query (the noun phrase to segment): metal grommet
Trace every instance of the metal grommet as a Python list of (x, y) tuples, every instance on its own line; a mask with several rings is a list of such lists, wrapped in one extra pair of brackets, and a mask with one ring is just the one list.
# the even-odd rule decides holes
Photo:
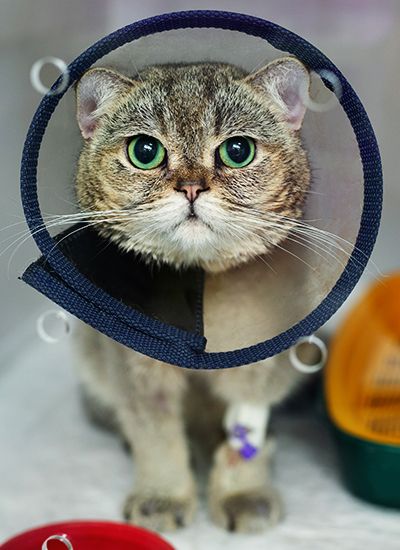
[[(67, 64), (61, 59), (49, 56), (38, 60), (33, 64), (30, 73), (30, 77), (31, 83), (35, 90), (44, 95), (48, 94), (51, 95), (62, 94), (69, 86), (70, 77)], [(45, 86), (40, 79), (40, 73), (43, 67), (48, 64), (54, 65), (60, 72), (61, 80), (58, 86), (53, 90)]]
[(47, 543), (52, 540), (56, 540), (62, 542), (68, 550), (73, 550), (73, 547), (66, 534), (61, 534), (63, 535), (55, 535), (51, 536), (45, 540), (42, 546), (42, 550), (48, 550), (48, 548)]
[[(293, 367), (297, 370), (303, 373), (310, 374), (314, 373), (318, 371), (323, 368), (326, 362), (328, 355), (327, 348), (325, 344), (321, 339), (314, 335), (309, 335), (311, 336), (301, 338), (294, 346), (290, 348), (289, 353), (289, 358)], [(306, 363), (299, 358), (298, 353), (298, 349), (302, 344), (306, 344), (314, 346), (318, 349), (320, 356), (319, 361), (315, 363), (310, 364)]]
[(71, 328), (68, 315), (62, 310), (48, 310), (40, 315), (37, 320), (36, 325), (37, 333), (42, 340), (47, 343), (53, 344), (57, 343), (70, 334)]

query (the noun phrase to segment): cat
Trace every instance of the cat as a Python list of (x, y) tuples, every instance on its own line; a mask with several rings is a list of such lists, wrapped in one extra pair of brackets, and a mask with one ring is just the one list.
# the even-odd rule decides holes
[[(308, 69), (296, 58), (284, 56), (251, 73), (222, 62), (151, 66), (132, 78), (107, 68), (91, 68), (76, 85), (77, 119), (84, 143), (79, 159), (76, 180), (76, 193), (79, 206), (83, 212), (104, 213), (108, 220), (96, 224), (96, 231), (126, 251), (134, 251), (150, 263), (163, 263), (173, 267), (200, 267), (210, 274), (229, 273), (267, 255), (288, 236), (292, 220), (300, 219), (310, 182), (310, 166), (299, 134), (306, 109), (304, 90), (308, 91), (310, 80)], [(212, 520), (227, 530), (245, 532), (260, 531), (278, 522), (282, 515), (282, 501), (271, 480), (270, 463), (273, 445), (265, 435), (269, 407), (282, 401), (298, 385), (301, 375), (290, 366), (285, 353), (259, 363), (227, 370), (193, 372), (149, 358), (119, 344), (86, 326), (79, 333), (83, 353), (79, 369), (85, 396), (93, 415), (116, 423), (134, 453), (136, 481), (134, 492), (127, 498), (124, 513), (127, 520), (154, 530), (171, 530), (190, 524), (196, 512), (197, 498), (187, 438), (187, 425), (194, 418), (201, 419), (203, 443), (214, 451), (208, 487), (208, 503)], [(254, 429), (251, 459), (243, 456), (231, 430), (245, 416)], [(234, 316), (229, 303), (220, 304), (216, 293), (210, 303), (226, 309), (226, 315)], [(274, 214), (280, 215), (280, 225), (266, 223)], [(227, 437), (219, 437), (225, 426)], [(252, 317), (253, 310), (242, 313)]]

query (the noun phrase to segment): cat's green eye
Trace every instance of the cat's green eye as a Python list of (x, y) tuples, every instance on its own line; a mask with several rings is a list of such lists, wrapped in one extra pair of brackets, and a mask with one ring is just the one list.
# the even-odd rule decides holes
[(231, 168), (243, 168), (252, 162), (255, 156), (255, 151), (256, 149), (254, 140), (244, 136), (236, 136), (228, 139), (219, 146), (218, 151), (219, 156), (222, 163)]
[(136, 167), (143, 170), (150, 170), (156, 168), (162, 164), (166, 156), (166, 150), (159, 140), (151, 136), (145, 135), (138, 135), (130, 140), (127, 149), (129, 159), (132, 164)]

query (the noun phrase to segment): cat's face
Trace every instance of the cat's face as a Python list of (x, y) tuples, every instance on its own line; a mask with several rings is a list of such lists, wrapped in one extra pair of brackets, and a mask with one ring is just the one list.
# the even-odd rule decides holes
[(210, 270), (222, 270), (266, 253), (286, 237), (291, 225), (289, 220), (299, 218), (309, 183), (308, 162), (300, 141), (299, 132), (305, 109), (301, 91), (308, 90), (309, 77), (304, 67), (294, 59), (284, 58), (249, 76), (229, 65), (205, 64), (155, 67), (145, 70), (136, 81), (105, 69), (93, 69), (84, 75), (77, 87), (78, 120), (85, 142), (79, 163), (76, 188), (80, 206), (84, 211), (105, 212), (104, 216), (95, 218), (97, 230), (127, 250), (135, 250), (150, 258), (177, 266), (197, 265)]

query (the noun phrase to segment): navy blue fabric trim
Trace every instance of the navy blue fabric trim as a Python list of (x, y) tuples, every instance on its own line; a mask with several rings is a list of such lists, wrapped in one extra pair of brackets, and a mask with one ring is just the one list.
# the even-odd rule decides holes
[[(364, 203), (359, 232), (353, 253), (345, 269), (332, 290), (315, 310), (300, 322), (274, 338), (248, 348), (228, 352), (214, 353), (199, 353), (189, 358), (185, 355), (186, 343), (197, 336), (159, 322), (125, 306), (97, 287), (80, 274), (67, 258), (58, 250), (54, 241), (46, 230), (34, 234), (35, 241), (50, 265), (63, 280), (65, 288), (69, 288), (71, 302), (77, 293), (91, 302), (93, 318), (87, 322), (121, 342), (119, 322), (123, 322), (132, 329), (130, 339), (124, 336), (125, 344), (135, 349), (144, 342), (137, 337), (137, 327), (144, 327), (147, 333), (157, 335), (156, 343), (165, 341), (172, 348), (172, 341), (176, 342), (176, 347), (182, 346), (182, 357), (166, 350), (165, 346), (160, 343), (158, 351), (153, 346), (140, 351), (166, 362), (193, 368), (220, 368), (233, 367), (258, 361), (274, 355), (293, 345), (301, 337), (313, 333), (333, 315), (347, 297), (359, 279), (367, 263), (375, 242), (379, 226), (382, 203), (382, 176), (380, 156), (374, 133), (363, 106), (354, 91), (341, 73), (324, 54), (302, 38), (274, 23), (246, 15), (216, 11), (189, 11), (162, 15), (131, 24), (102, 39), (79, 56), (69, 67), (70, 85), (99, 59), (116, 48), (144, 36), (168, 30), (188, 28), (214, 28), (234, 30), (265, 39), (275, 47), (294, 55), (315, 71), (325, 69), (333, 72), (341, 82), (342, 88), (341, 104), (351, 123), (358, 142), (364, 173)], [(37, 164), (41, 141), (49, 120), (64, 92), (60, 94), (48, 95), (44, 97), (30, 125), (24, 148), (21, 169), (21, 195), (26, 218), (32, 233), (43, 225), (37, 194)], [(24, 275), (25, 280), (43, 292), (40, 281)], [(64, 307), (71, 312), (72, 306), (66, 296)], [(111, 315), (109, 323), (105, 328), (103, 316)], [(82, 314), (75, 308), (75, 314), (82, 319)], [(52, 88), (57, 89), (58, 81)]]
[(204, 350), (206, 339), (199, 337), (191, 342), (183, 339), (167, 338), (148, 331), (145, 326), (132, 328), (132, 326), (117, 318), (113, 314), (100, 310), (88, 299), (81, 296), (65, 285), (63, 281), (44, 268), (38, 263), (34, 263), (24, 272), (23, 281), (42, 293), (47, 297), (83, 321), (130, 348), (133, 333), (135, 340), (135, 349), (139, 352), (167, 362), (172, 358), (172, 363), (181, 362), (185, 365), (193, 364), (193, 356)]

